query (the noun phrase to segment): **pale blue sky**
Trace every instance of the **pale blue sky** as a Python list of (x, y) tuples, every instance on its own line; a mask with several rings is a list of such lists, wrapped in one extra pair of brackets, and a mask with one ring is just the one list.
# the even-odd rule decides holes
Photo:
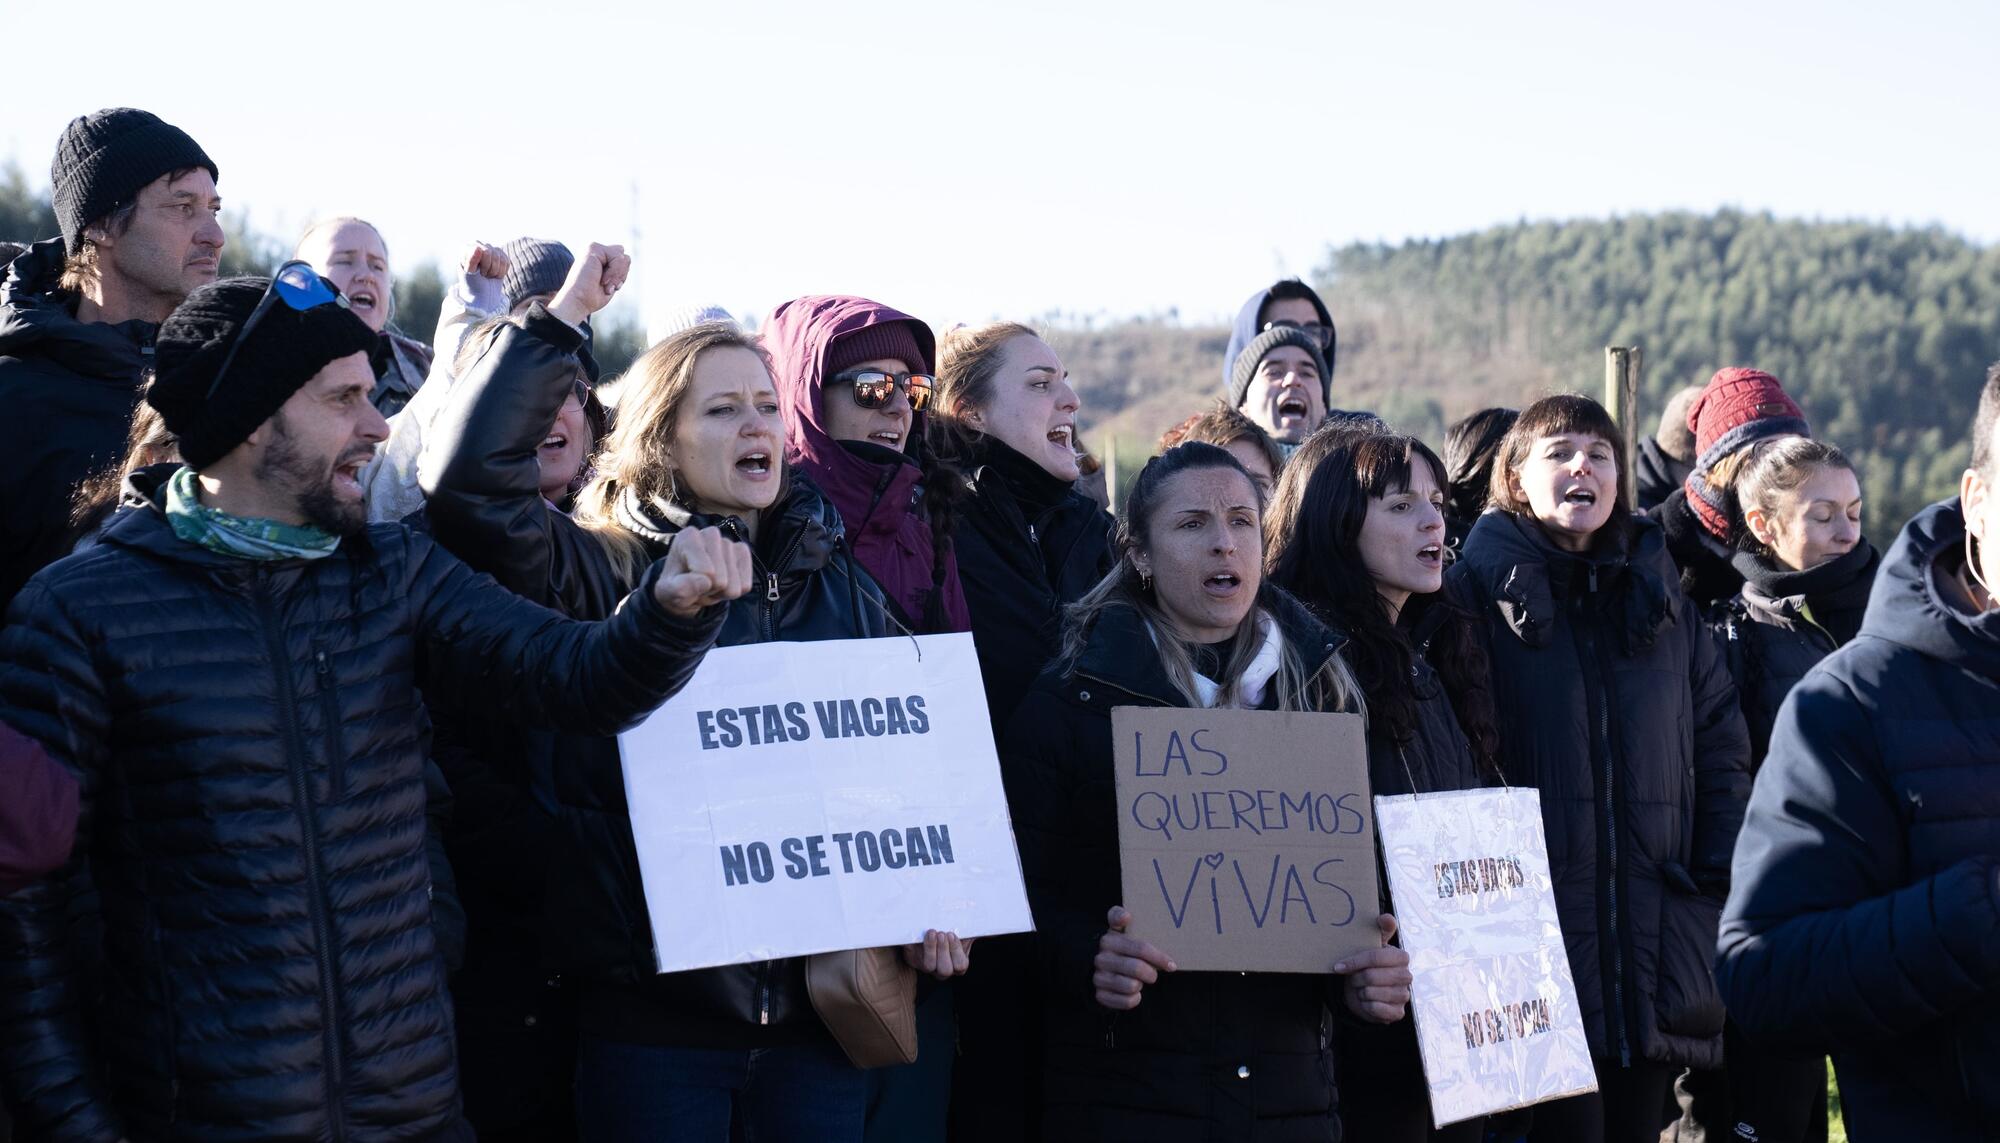
[(1501, 221), (1734, 205), (1795, 216), (1939, 223), (1988, 243), (2000, 237), (2000, 85), (1993, 79), (2000, 6), (1990, 3), (1401, 4), (1018, 1), (976, 8), (942, 3), (361, 2), (339, 5), (0, 0), (9, 64), (0, 149), (42, 182), (57, 135), (71, 115), (108, 105), (140, 105), (190, 131), (220, 164), (224, 199), (260, 228), (291, 235), (317, 214), (357, 213), (379, 223), (399, 264), (525, 233), (577, 242), (642, 237), (635, 289), (647, 309), (698, 298), (755, 314), (801, 292), (862, 292), (940, 323), (1062, 311), (1118, 315), (1178, 309), (1185, 320), (1219, 319), (1274, 275), (1310, 271), (1330, 242), (1449, 235)]

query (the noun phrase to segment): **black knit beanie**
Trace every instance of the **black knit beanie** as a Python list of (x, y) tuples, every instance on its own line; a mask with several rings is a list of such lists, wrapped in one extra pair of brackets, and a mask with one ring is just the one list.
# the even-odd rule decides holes
[(559, 290), (574, 264), (574, 255), (563, 243), (529, 238), (521, 238), (505, 244), (502, 248), (509, 260), (509, 268), (503, 278), (503, 292), (509, 312), (527, 298), (542, 294), (553, 294)]
[(188, 465), (200, 471), (230, 452), (283, 406), (292, 395), (331, 361), (373, 349), (377, 336), (344, 305), (322, 305), (301, 313), (278, 301), (271, 306), (229, 365), (228, 373), (212, 398), (206, 396), (239, 330), (254, 311), (270, 282), (266, 277), (239, 277), (204, 285), (189, 295), (160, 326), (155, 340), (155, 376), (146, 397), (180, 441), (180, 453)]
[(217, 167), (189, 135), (148, 112), (131, 108), (111, 108), (71, 120), (59, 140), (51, 169), (53, 207), (69, 255), (75, 256), (82, 247), (82, 230), (131, 200), (149, 183), (172, 172), (198, 167), (207, 169), (212, 178), (220, 179)]
[(1305, 330), (1291, 326), (1275, 326), (1249, 341), (1234, 362), (1229, 400), (1231, 408), (1240, 409), (1263, 358), (1278, 347), (1293, 346), (1307, 351), (1317, 369), (1324, 407), (1330, 405), (1330, 377), (1326, 362), (1317, 340)]

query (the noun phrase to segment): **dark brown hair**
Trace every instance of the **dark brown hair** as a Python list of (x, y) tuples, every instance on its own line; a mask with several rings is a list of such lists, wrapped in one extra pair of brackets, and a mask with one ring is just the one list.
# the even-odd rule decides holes
[(1416, 651), (1407, 635), (1435, 608), (1443, 612), (1426, 659), (1436, 669), (1477, 764), (1484, 772), (1497, 774), (1498, 731), (1490, 690), (1488, 663), (1471, 616), (1452, 603), (1443, 591), (1409, 597), (1399, 624), (1377, 592), (1375, 582), (1360, 553), (1360, 537), (1371, 501), (1408, 490), (1416, 464), (1428, 465), (1440, 490), (1446, 488), (1444, 463), (1418, 439), (1406, 436), (1321, 430), (1312, 435), (1291, 457), (1265, 516), (1266, 567), (1272, 583), (1288, 591), (1348, 638), (1342, 649), (1365, 695), (1372, 728), (1380, 728), (1398, 748), (1415, 739), (1418, 697), (1411, 682)]
[(1615, 458), (1617, 501), (1607, 526), (1627, 529), (1634, 504), (1631, 473), (1624, 459), (1626, 454), (1625, 437), (1604, 407), (1590, 398), (1572, 393), (1541, 398), (1523, 410), (1501, 443), (1493, 465), (1488, 504), (1516, 515), (1528, 514), (1528, 507), (1513, 498), (1509, 481), (1527, 459), (1536, 439), (1567, 434), (1584, 434), (1598, 436), (1609, 444)]
[(1264, 455), (1274, 475), (1281, 473), (1285, 460), (1283, 452), (1268, 432), (1238, 410), (1218, 401), (1214, 406), (1183, 421), (1163, 434), (1160, 441), (1161, 453), (1184, 442), (1203, 442), (1225, 448), (1239, 441), (1248, 441)]

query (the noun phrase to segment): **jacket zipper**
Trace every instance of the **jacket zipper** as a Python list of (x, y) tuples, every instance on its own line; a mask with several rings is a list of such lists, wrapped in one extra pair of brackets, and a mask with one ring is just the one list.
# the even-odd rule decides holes
[[(1611, 981), (1617, 1043), (1621, 1066), (1630, 1067), (1631, 1059), (1625, 1010), (1622, 938), (1619, 923), (1619, 866), (1617, 812), (1614, 788), (1616, 761), (1611, 745), (1608, 699), (1604, 692), (1610, 681), (1596, 635), (1581, 613), (1583, 609), (1579, 605), (1577, 630), (1586, 678), (1597, 678), (1596, 688), (1585, 687), (1593, 700), (1597, 740), (1594, 747), (1601, 753), (1604, 787), (1608, 920), (1613, 973)], [(1598, 569), (1592, 566), (1588, 574), (1590, 599), (1597, 601)]]
[(346, 1138), (343, 1113), (344, 1067), (340, 1042), (340, 1021), (330, 950), (332, 941), (315, 810), (311, 794), (306, 752), (299, 731), (296, 690), (268, 573), (259, 569), (255, 596), (278, 686), (280, 720), (301, 828), (307, 899), (313, 929), (323, 1022), (322, 1046), (329, 1093), (328, 1112), (335, 1143)]
[(770, 1025), (770, 997), (769, 978), (771, 962), (766, 960), (759, 965), (758, 974), (758, 986), (759, 1025)]
[(344, 795), (344, 748), (340, 731), (340, 712), (328, 654), (323, 644), (314, 640), (314, 666), (328, 745), (328, 763), (331, 797), (337, 800)]

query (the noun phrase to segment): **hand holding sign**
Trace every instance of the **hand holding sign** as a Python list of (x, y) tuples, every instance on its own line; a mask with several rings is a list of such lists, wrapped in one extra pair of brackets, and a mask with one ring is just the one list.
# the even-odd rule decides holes
[(551, 314), (573, 326), (578, 326), (587, 318), (605, 307), (622, 286), (630, 272), (631, 260), (621, 246), (592, 243), (584, 254), (575, 260), (567, 277), (548, 307)]
[(1408, 967), (1410, 959), (1405, 951), (1388, 943), (1396, 935), (1397, 923), (1392, 915), (1385, 913), (1378, 916), (1377, 925), (1381, 933), (1382, 947), (1350, 956), (1333, 966), (1336, 974), (1346, 974), (1342, 995), (1348, 1009), (1359, 1018), (1380, 1024), (1392, 1024), (1402, 1019), (1407, 1009), (1413, 977)]
[(1160, 972), (1176, 972), (1176, 964), (1149, 942), (1125, 933), (1133, 916), (1124, 907), (1113, 907), (1108, 914), (1108, 931), (1101, 936), (1098, 951), (1093, 963), (1093, 983), (1097, 1004), (1115, 1010), (1130, 1010), (1138, 1005), (1144, 984), (1157, 983)]
[(964, 974), (969, 970), (969, 952), (974, 942), (973, 938), (960, 939), (955, 933), (926, 930), (924, 941), (900, 947), (902, 958), (912, 968), (942, 981)]
[(683, 618), (692, 617), (708, 607), (743, 595), (750, 589), (752, 574), (750, 547), (732, 539), (716, 528), (691, 528), (676, 533), (662, 562), (664, 566), (654, 586), (654, 598), (666, 609)]

